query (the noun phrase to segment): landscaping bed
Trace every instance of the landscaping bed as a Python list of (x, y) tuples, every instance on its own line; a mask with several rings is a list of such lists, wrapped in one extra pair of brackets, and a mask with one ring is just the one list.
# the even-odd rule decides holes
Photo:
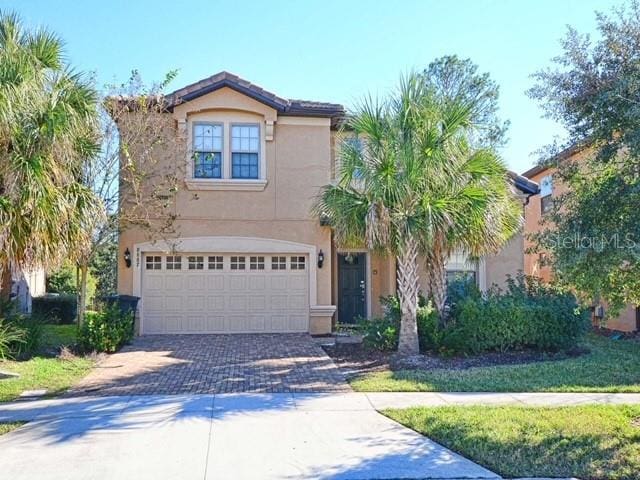
[(492, 352), (471, 356), (457, 356), (447, 357), (428, 353), (410, 357), (399, 356), (392, 352), (376, 350), (361, 344), (338, 344), (323, 347), (327, 353), (339, 367), (353, 375), (378, 371), (414, 369), (424, 370), (439, 369), (462, 370), (477, 367), (526, 364), (536, 362), (562, 360), (573, 358), (590, 353), (588, 347), (576, 348), (568, 352), (549, 353), (530, 350), (500, 353)]
[(383, 411), (385, 415), (507, 478), (520, 477), (576, 477), (585, 480), (636, 480), (640, 471), (640, 406), (592, 406), (542, 408), (508, 407), (452, 407), (418, 408)]
[(640, 392), (640, 349), (637, 342), (630, 340), (614, 340), (590, 333), (579, 346), (568, 353), (557, 353), (553, 354), (529, 351), (501, 353), (490, 353), (473, 356), (446, 358), (430, 354), (403, 359), (390, 353), (367, 349), (360, 345), (340, 345), (324, 348), (346, 375), (355, 391), (453, 391), (470, 392), (474, 391), (519, 392)]

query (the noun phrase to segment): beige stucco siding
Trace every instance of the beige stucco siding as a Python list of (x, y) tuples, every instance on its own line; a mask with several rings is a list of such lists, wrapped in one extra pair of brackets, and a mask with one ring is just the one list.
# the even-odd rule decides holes
[[(318, 220), (310, 214), (313, 202), (321, 187), (327, 184), (331, 177), (331, 133), (329, 119), (278, 117), (275, 110), (228, 88), (224, 88), (178, 106), (172, 114), (176, 124), (176, 135), (181, 131), (187, 137), (189, 146), (194, 122), (209, 122), (225, 124), (224, 155), (229, 156), (229, 126), (238, 123), (249, 123), (260, 125), (260, 158), (265, 166), (262, 176), (266, 183), (262, 189), (251, 191), (236, 189), (216, 190), (210, 188), (216, 181), (192, 182), (191, 155), (187, 153), (181, 158), (160, 153), (159, 167), (176, 163), (180, 177), (179, 188), (175, 198), (175, 213), (174, 232), (162, 240), (202, 237), (243, 237), (278, 240), (311, 246), (318, 252), (322, 249), (327, 259), (331, 259), (332, 249), (330, 228), (319, 226)], [(118, 292), (131, 295), (135, 290), (134, 268), (126, 268), (123, 258), (124, 250), (128, 248), (134, 256), (134, 262), (139, 261), (133, 246), (159, 238), (151, 238), (147, 230), (128, 227), (121, 233), (118, 272)], [(310, 283), (315, 291), (316, 305), (331, 306), (332, 262), (326, 260), (322, 268), (315, 268), (316, 257), (308, 259), (314, 265), (315, 281)], [(331, 320), (317, 315), (310, 321), (310, 332), (325, 333)]]
[(511, 238), (499, 253), (485, 257), (485, 264), (486, 286), (490, 287), (495, 284), (500, 287), (503, 287), (508, 276), (515, 277), (518, 273), (522, 273), (524, 269), (524, 237), (521, 231)]

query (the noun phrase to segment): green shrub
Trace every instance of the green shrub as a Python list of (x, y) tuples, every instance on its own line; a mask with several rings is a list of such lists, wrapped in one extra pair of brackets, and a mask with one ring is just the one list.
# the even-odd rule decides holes
[(44, 322), (39, 318), (35, 316), (24, 315), (17, 318), (14, 322), (15, 326), (22, 330), (24, 333), (23, 341), (16, 346), (15, 351), (15, 355), (19, 357), (28, 357), (39, 351), (43, 344), (44, 328)]
[[(371, 320), (361, 319), (359, 324), (363, 334), (363, 343), (368, 347), (388, 351), (397, 349), (401, 312), (398, 298), (394, 296), (380, 297), (385, 317)], [(426, 301), (424, 297), (420, 297), (417, 315), (417, 324), (421, 350), (427, 350), (432, 348), (437, 344), (439, 337), (437, 316), (430, 303)]]
[(75, 322), (77, 311), (77, 299), (75, 295), (71, 294), (61, 294), (59, 295), (47, 295), (40, 297), (34, 297), (32, 300), (32, 313), (37, 317), (44, 319), (49, 323), (68, 324)]
[(7, 320), (6, 318), (0, 317), (0, 359), (12, 358), (19, 352), (20, 346), (24, 344), (26, 335), (24, 330), (11, 321)]
[(13, 358), (19, 355), (26, 341), (27, 332), (20, 324), (24, 316), (18, 309), (18, 305), (15, 300), (5, 299), (0, 299), (0, 359)]
[(488, 291), (484, 297), (469, 297), (459, 302), (454, 308), (450, 321), (443, 334), (441, 347), (457, 353), (479, 353), (489, 351), (503, 352), (516, 349), (529, 348), (546, 351), (554, 351), (571, 348), (589, 328), (588, 313), (579, 307), (574, 296), (566, 291), (561, 291), (534, 278), (520, 275), (515, 279), (509, 278), (505, 292), (495, 288)]
[(363, 343), (366, 347), (384, 351), (396, 350), (398, 345), (399, 325), (398, 321), (385, 318), (375, 318), (370, 320), (365, 318), (360, 318), (359, 323), (363, 336)]
[[(529, 348), (545, 351), (554, 351), (572, 348), (589, 328), (589, 316), (587, 311), (580, 308), (574, 296), (570, 293), (545, 284), (534, 278), (521, 275), (515, 278), (508, 278), (506, 290), (493, 288), (484, 295), (469, 281), (450, 282), (447, 303), (450, 308), (445, 327), (441, 325), (435, 311), (424, 298), (420, 298), (417, 321), (421, 351), (436, 351), (443, 354), (477, 354), (490, 351), (504, 352), (517, 349)], [(385, 312), (384, 318), (361, 322), (365, 345), (381, 350), (393, 350), (397, 348), (400, 322), (400, 309), (397, 297), (391, 296), (380, 299)]]
[(133, 336), (133, 330), (134, 316), (133, 312), (122, 313), (118, 305), (110, 305), (100, 312), (86, 312), (85, 319), (80, 332), (80, 341), (84, 349), (111, 353), (116, 351), (123, 345), (131, 340)]

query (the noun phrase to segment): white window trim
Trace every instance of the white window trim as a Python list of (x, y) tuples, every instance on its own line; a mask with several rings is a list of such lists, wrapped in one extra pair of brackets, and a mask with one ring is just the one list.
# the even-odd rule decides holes
[[(268, 183), (266, 176), (267, 171), (266, 158), (265, 121), (235, 121), (231, 118), (227, 120), (208, 120), (196, 119), (188, 121), (189, 143), (190, 149), (187, 173), (185, 181), (188, 190), (216, 190), (263, 191)], [(193, 133), (195, 124), (221, 125), (223, 129), (222, 174), (222, 178), (194, 178), (193, 145)], [(258, 171), (259, 179), (235, 179), (231, 178), (232, 171), (231, 166), (231, 127), (237, 125), (244, 125), (259, 126), (259, 149), (258, 153), (259, 161)]]
[[(229, 144), (229, 158), (228, 162), (229, 170), (229, 174), (228, 178), (235, 181), (258, 180), (262, 179), (265, 166), (263, 163), (263, 159), (262, 142), (263, 134), (261, 126), (259, 123), (251, 122), (231, 122), (228, 124)], [(233, 173), (232, 168), (232, 156), (234, 152), (232, 145), (232, 131), (233, 127), (243, 127), (241, 126), (252, 127), (258, 127), (258, 152), (242, 151), (243, 150), (234, 153), (258, 153), (258, 179), (235, 178), (231, 177)]]
[[(224, 123), (220, 122), (214, 122), (198, 120), (192, 121), (190, 141), (191, 142), (190, 157), (190, 171), (189, 169), (190, 178), (201, 181), (201, 180), (208, 181), (225, 179), (225, 150), (226, 150), (225, 146)], [(221, 178), (207, 177), (195, 177), (195, 148), (194, 150), (195, 128), (200, 125), (217, 126), (222, 127), (221, 152)]]

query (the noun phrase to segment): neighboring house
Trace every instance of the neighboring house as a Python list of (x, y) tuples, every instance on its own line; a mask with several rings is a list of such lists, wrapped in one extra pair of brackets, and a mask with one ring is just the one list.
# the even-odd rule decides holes
[[(339, 126), (346, 112), (342, 105), (281, 98), (231, 74), (223, 72), (169, 94), (166, 114), (174, 118), (177, 131), (185, 133), (192, 151), (183, 158), (164, 158), (163, 162), (183, 162), (185, 178), (175, 200), (176, 228), (180, 234), (176, 242), (149, 238), (144, 230), (133, 228), (123, 230), (119, 240), (118, 292), (141, 297), (138, 327), (139, 334), (180, 333), (299, 332), (330, 333), (334, 321), (352, 323), (360, 316), (370, 317), (382, 314), (379, 297), (396, 292), (395, 260), (362, 249), (342, 250), (333, 243), (331, 229), (309, 213), (321, 188), (333, 180)], [(523, 236), (518, 234), (500, 253), (473, 264), (461, 255), (454, 255), (448, 262), (449, 275), (469, 273), (481, 288), (504, 281), (506, 275), (524, 269)], [(514, 190), (522, 200), (537, 192), (537, 184), (512, 173)], [(202, 155), (194, 157), (193, 152), (206, 153), (209, 159), (201, 162)], [(130, 268), (124, 259), (127, 249), (131, 255)]]
[[(551, 206), (553, 198), (567, 192), (567, 187), (558, 181), (554, 174), (558, 169), (554, 167), (538, 165), (523, 173), (523, 176), (532, 180), (540, 185), (540, 194), (531, 198), (525, 209), (525, 236), (540, 231), (542, 227), (540, 223), (544, 216)], [(606, 327), (614, 330), (627, 331), (640, 330), (640, 310), (630, 304), (618, 317), (607, 320)], [(545, 252), (525, 253), (525, 274), (536, 276), (546, 281), (550, 281), (553, 277), (553, 272), (545, 260)], [(556, 165), (560, 162), (581, 162), (589, 153), (589, 149), (574, 146), (559, 153), (552, 163)], [(601, 308), (594, 309), (594, 322), (598, 323), (606, 305)], [(534, 245), (530, 241), (525, 239), (525, 252)]]
[(46, 291), (46, 277), (43, 269), (38, 269), (28, 272), (16, 269), (11, 269), (10, 274), (4, 276), (1, 287), (3, 294), (7, 296), (14, 301), (18, 302), (19, 310), (23, 313), (31, 313), (32, 309), (32, 298), (39, 296), (44, 295)]

